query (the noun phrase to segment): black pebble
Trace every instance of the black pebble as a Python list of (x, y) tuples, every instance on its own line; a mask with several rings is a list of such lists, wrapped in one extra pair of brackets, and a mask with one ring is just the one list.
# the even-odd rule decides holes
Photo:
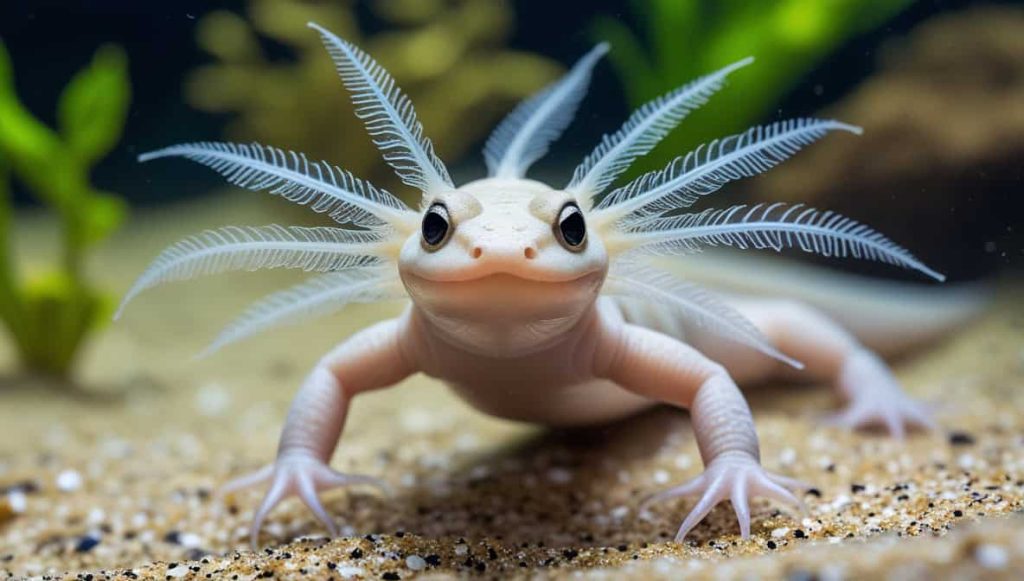
[(974, 437), (965, 432), (951, 432), (949, 435), (949, 443), (954, 446), (963, 445), (973, 445), (975, 441)]
[(382, 579), (389, 581), (396, 581), (402, 578), (395, 572), (387, 572), (382, 575)]
[(432, 554), (425, 557), (424, 559), (427, 564), (435, 567), (441, 565), (441, 559), (439, 555), (435, 554)]
[(180, 544), (180, 531), (170, 531), (164, 536), (163, 540), (168, 543), (177, 545)]
[(856, 494), (862, 492), (866, 489), (864, 485), (856, 484), (852, 484), (851, 487), (851, 492)]
[(83, 553), (91, 551), (94, 548), (100, 543), (100, 539), (90, 535), (81, 537), (75, 547), (75, 551), (79, 553)]
[(821, 491), (816, 488), (811, 488), (806, 491), (806, 493), (818, 498), (821, 498), (822, 494)]
[(354, 559), (359, 559), (363, 557), (363, 552), (360, 547), (359, 549), (358, 547), (352, 550), (350, 554), (350, 558), (356, 560)]
[(806, 536), (805, 532), (801, 529), (796, 529), (794, 532), (794, 537), (797, 538), (805, 538)]

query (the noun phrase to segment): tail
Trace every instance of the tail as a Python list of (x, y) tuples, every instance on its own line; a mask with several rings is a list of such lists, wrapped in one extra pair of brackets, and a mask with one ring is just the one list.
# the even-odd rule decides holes
[(888, 356), (897, 355), (945, 336), (984, 311), (993, 296), (993, 285), (984, 283), (968, 283), (937, 285), (885, 281), (827, 270), (776, 257), (725, 252), (707, 252), (680, 260), (672, 260), (673, 270), (685, 278), (708, 287), (739, 294), (785, 298), (805, 302), (830, 316), (871, 349)]

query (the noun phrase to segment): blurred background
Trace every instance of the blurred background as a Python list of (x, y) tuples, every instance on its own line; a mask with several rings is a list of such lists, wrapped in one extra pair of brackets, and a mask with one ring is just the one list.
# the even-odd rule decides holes
[[(603, 133), (615, 130), (632, 109), (671, 88), (749, 54), (757, 58), (703, 109), (694, 114), (626, 177), (660, 166), (702, 142), (772, 120), (807, 115), (830, 115), (866, 128), (862, 138), (829, 137), (762, 178), (733, 185), (710, 202), (717, 206), (746, 200), (802, 202), (842, 212), (876, 227), (957, 281), (984, 278), (1022, 261), (1021, 195), (1024, 152), (1024, 10), (1019, 3), (921, 0), (626, 1), (598, 0), (574, 6), (531, 1), (429, 0), (169, 2), (8, 0), (0, 8), (0, 189), (4, 194), (0, 307), (26, 358), (38, 367), (67, 368), (80, 339), (107, 313), (106, 264), (85, 268), (93, 249), (108, 245), (121, 228), (189, 200), (217, 200), (231, 189), (205, 168), (180, 162), (136, 163), (136, 154), (177, 142), (205, 140), (258, 141), (330, 161), (412, 200), (412, 193), (396, 182), (352, 114), (348, 98), (317, 38), (304, 25), (312, 19), (358, 43), (390, 70), (413, 101), (427, 132), (459, 182), (483, 176), (480, 148), (491, 128), (520, 100), (551, 81), (598, 40), (611, 41), (613, 52), (600, 67), (576, 122), (531, 175), (561, 185)], [(28, 216), (52, 216), (38, 224), (59, 249), (48, 266), (18, 265), (15, 229)], [(291, 213), (288, 222), (311, 221), (310, 214), (263, 195), (250, 193), (253, 202)], [(902, 272), (847, 260), (839, 268), (885, 276), (903, 277)], [(34, 329), (63, 328), (68, 346), (54, 351)]]
[[(209, 169), (180, 159), (137, 163), (138, 153), (189, 141), (257, 141), (330, 161), (415, 203), (419, 194), (398, 183), (366, 135), (309, 20), (357, 43), (390, 71), (413, 102), (427, 134), (459, 183), (485, 176), (481, 148), (491, 130), (519, 101), (554, 80), (599, 40), (612, 43), (574, 123), (529, 174), (558, 188), (595, 144), (645, 101), (748, 55), (757, 59), (622, 178), (622, 182), (686, 153), (702, 142), (788, 117), (829, 116), (864, 127), (864, 136), (829, 135), (762, 177), (731, 183), (697, 208), (766, 201), (800, 202), (838, 211), (876, 228), (949, 277), (946, 287), (888, 266), (850, 260), (816, 260), (829, 268), (906, 281), (941, 292), (999, 289), (985, 317), (897, 369), (909, 392), (943, 410), (943, 429), (902, 447), (819, 431), (817, 420), (833, 399), (828, 390), (751, 389), (768, 464), (798, 457), (792, 476), (823, 485), (815, 514), (832, 519), (805, 540), (829, 545), (851, 525), (843, 498), (861, 482), (913, 498), (864, 493), (856, 510), (898, 514), (869, 532), (931, 537), (965, 514), (1002, 515), (1020, 509), (1019, 438), (1024, 319), (1018, 275), (1024, 259), (1024, 6), (1019, 2), (952, 0), (519, 0), (0, 0), (0, 530), (0, 573), (19, 578), (72, 569), (107, 570), (157, 561), (149, 573), (164, 578), (168, 564), (243, 549), (260, 490), (222, 504), (210, 491), (271, 459), (289, 401), (309, 368), (338, 340), (402, 309), (398, 303), (349, 306), (342, 314), (267, 333), (199, 361), (193, 358), (248, 301), (284, 288), (305, 274), (296, 270), (231, 274), (164, 286), (140, 297), (116, 324), (110, 324), (114, 305), (151, 260), (168, 245), (210, 227), (271, 224), (325, 224), (321, 216), (272, 196), (231, 187)], [(612, 517), (670, 479), (681, 482), (699, 467), (699, 453), (683, 424), (638, 421), (617, 432), (552, 437), (474, 412), (436, 381), (416, 375), (397, 389), (360, 396), (334, 464), (340, 470), (381, 476), (401, 490), (398, 498), (332, 494), (328, 508), (346, 523), (345, 537), (399, 530), (441, 539), (508, 533), (508, 554), (520, 554), (519, 536), (532, 542), (547, 575), (546, 541), (556, 557), (598, 516), (606, 523), (585, 545), (646, 547), (655, 536), (645, 519)], [(272, 544), (324, 532), (312, 516), (296, 503), (275, 513), (263, 540)], [(730, 511), (722, 509), (696, 543), (719, 558), (777, 549), (774, 541), (708, 543), (735, 523)], [(365, 543), (360, 565), (392, 566)], [(854, 560), (901, 571), (864, 554), (858, 543)], [(943, 568), (954, 553), (969, 561), (973, 548), (942, 551)], [(913, 484), (927, 473), (945, 485)], [(665, 515), (660, 539), (678, 523)], [(246, 557), (274, 561), (281, 552)], [(689, 564), (697, 553), (679, 545)], [(567, 521), (574, 534), (559, 541)]]

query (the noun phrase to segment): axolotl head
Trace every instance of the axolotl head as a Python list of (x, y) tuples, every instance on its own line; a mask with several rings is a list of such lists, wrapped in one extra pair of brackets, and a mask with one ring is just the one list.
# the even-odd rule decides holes
[(398, 264), (401, 278), (417, 308), (448, 341), (475, 352), (515, 355), (542, 348), (576, 325), (598, 297), (608, 266), (608, 255), (600, 237), (588, 230), (582, 204), (571, 195), (530, 179), (488, 179), (476, 181), (425, 200), (420, 228), (403, 243)]

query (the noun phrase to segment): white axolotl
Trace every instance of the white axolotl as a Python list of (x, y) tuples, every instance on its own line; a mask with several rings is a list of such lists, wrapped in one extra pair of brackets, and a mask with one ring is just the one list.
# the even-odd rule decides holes
[(303, 384), (290, 409), (274, 463), (227, 485), (226, 490), (267, 483), (270, 487), (251, 524), (253, 546), (265, 517), (285, 496), (298, 495), (333, 535), (337, 527), (317, 498), (323, 489), (378, 480), (329, 468), (353, 396), (390, 386), (419, 371), (438, 379), (479, 410), (500, 417), (558, 427), (610, 422), (661, 402), (689, 410), (705, 469), (703, 475), (652, 497), (652, 501), (693, 494), (699, 498), (678, 530), (680, 540), (718, 503), (730, 499), (743, 537), (750, 533), (749, 498), (761, 496), (800, 506), (800, 482), (764, 470), (751, 413), (737, 385), (797, 369), (801, 378), (833, 382), (849, 404), (836, 418), (845, 427), (881, 424), (898, 437), (910, 426), (933, 425), (924, 408), (904, 393), (883, 361), (838, 324), (801, 302), (736, 297), (725, 302), (653, 266), (650, 256), (687, 255), (711, 246), (769, 249), (797, 248), (818, 254), (878, 260), (944, 279), (887, 238), (852, 219), (798, 205), (770, 204), (686, 213), (682, 210), (729, 182), (769, 169), (832, 130), (860, 133), (858, 128), (832, 120), (802, 119), (779, 122), (715, 141), (605, 194), (616, 178), (752, 59), (743, 60), (646, 103), (590, 153), (561, 189), (523, 177), (570, 122), (607, 44), (595, 47), (562, 78), (521, 104), (498, 127), (485, 146), (488, 177), (456, 187), (425, 136), (411, 104), (384, 69), (354, 45), (311, 23), (321, 37), (373, 140), (404, 183), (422, 191), (420, 210), (332, 165), (258, 144), (198, 143), (174, 146), (140, 156), (141, 161), (178, 155), (211, 167), (236, 185), (269, 192), (324, 213), (345, 227), (227, 227), (187, 239), (166, 250), (128, 292), (123, 302), (159, 283), (223, 271), (284, 267), (327, 273), (258, 303), (214, 342), (212, 350), (259, 330), (303, 316), (320, 316), (350, 303), (411, 298), (403, 315), (358, 332), (322, 358)]

